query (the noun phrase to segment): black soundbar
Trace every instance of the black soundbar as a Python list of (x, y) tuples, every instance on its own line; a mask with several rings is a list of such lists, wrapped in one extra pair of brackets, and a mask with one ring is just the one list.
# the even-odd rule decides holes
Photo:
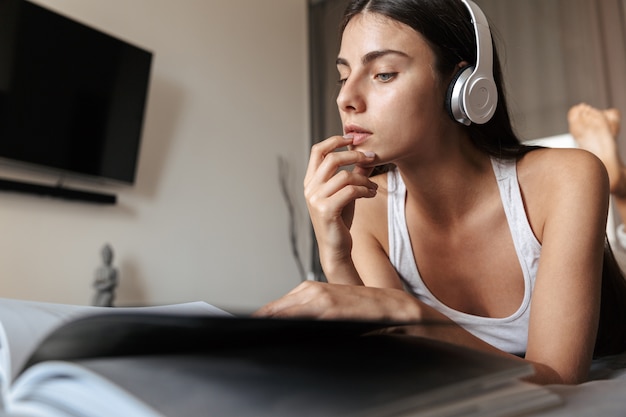
[(116, 195), (104, 193), (67, 188), (60, 186), (53, 186), (9, 180), (0, 179), (0, 190), (5, 191), (12, 191), (64, 199), (102, 204), (116, 204)]

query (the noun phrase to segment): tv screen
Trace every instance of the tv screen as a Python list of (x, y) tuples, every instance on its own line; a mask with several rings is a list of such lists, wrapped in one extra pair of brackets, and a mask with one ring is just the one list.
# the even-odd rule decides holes
[(42, 7), (24, 0), (0, 0), (0, 157), (87, 176), (104, 178), (130, 184), (134, 183), (139, 152), (152, 57), (152, 53)]

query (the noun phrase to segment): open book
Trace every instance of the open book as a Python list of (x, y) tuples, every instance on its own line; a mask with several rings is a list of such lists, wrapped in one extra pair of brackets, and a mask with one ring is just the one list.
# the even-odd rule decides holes
[(124, 308), (84, 307), (0, 299), (0, 373), (4, 412), (11, 416), (28, 417), (194, 417), (203, 415), (244, 417), (331, 416), (505, 416), (558, 404), (559, 398), (546, 389), (518, 381), (532, 372), (532, 367), (522, 362), (442, 343), (407, 336), (379, 334), (378, 330), (397, 323), (292, 319), (265, 319), (236, 316), (202, 302), (158, 307)]

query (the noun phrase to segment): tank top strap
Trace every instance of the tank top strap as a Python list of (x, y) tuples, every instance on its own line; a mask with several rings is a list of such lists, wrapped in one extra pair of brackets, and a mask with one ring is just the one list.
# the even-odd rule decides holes
[(415, 293), (414, 281), (419, 275), (413, 253), (405, 217), (406, 188), (398, 170), (394, 169), (388, 172), (387, 184), (388, 188), (388, 227), (389, 259), (406, 286), (413, 287)]
[[(527, 217), (525, 208), (517, 175), (517, 160), (503, 160), (492, 158), (491, 160), (494, 172), (498, 185), (503, 206), (512, 236), (515, 248), (525, 277), (532, 277), (533, 281), (536, 275), (541, 249), (541, 245), (534, 234)], [(527, 298), (531, 294), (526, 294)]]

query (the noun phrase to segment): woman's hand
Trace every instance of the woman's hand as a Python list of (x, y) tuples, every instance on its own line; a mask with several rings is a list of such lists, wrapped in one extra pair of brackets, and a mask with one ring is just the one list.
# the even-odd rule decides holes
[(432, 309), (436, 317), (430, 317), (431, 309), (420, 302), (414, 297), (402, 290), (383, 288), (377, 288), (354, 285), (331, 284), (312, 281), (305, 281), (283, 297), (264, 306), (256, 312), (254, 316), (271, 317), (305, 317), (325, 319), (358, 319), (400, 321), (405, 322), (426, 319), (442, 319), (440, 315)]
[[(370, 198), (376, 195), (377, 184), (367, 179), (373, 170), (375, 155), (352, 150), (336, 151), (352, 144), (352, 137), (348, 135), (345, 137), (335, 136), (313, 145), (304, 182), (304, 194), (318, 243), (321, 263), (329, 282), (347, 284), (362, 284), (351, 260), (352, 239), (349, 231), (353, 218), (355, 200), (359, 198)], [(354, 164), (353, 171), (340, 169)]]

